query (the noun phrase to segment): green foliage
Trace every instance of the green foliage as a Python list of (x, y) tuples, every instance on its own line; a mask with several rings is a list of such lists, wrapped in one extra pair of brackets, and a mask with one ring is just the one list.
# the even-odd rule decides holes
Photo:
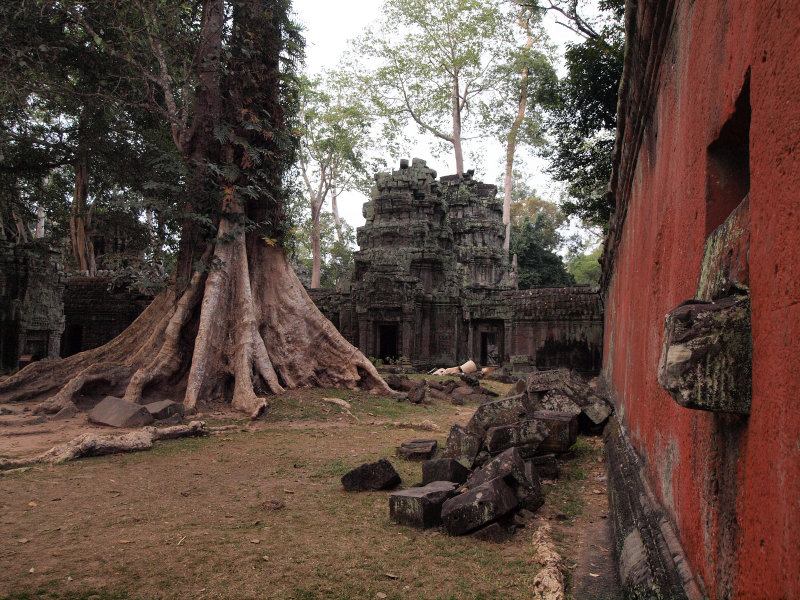
[(602, 13), (596, 24), (581, 18), (575, 1), (550, 2), (562, 9), (561, 13), (585, 39), (581, 42), (569, 45), (566, 53), (567, 75), (559, 84), (559, 101), (547, 120), (546, 127), (553, 143), (543, 152), (550, 162), (549, 171), (557, 181), (567, 182), (569, 197), (561, 206), (567, 215), (578, 217), (590, 225), (606, 227), (612, 210), (605, 198), (605, 191), (611, 176), (611, 163), (615, 134), (618, 90), (622, 73), (624, 49), (624, 29), (622, 23), (624, 0), (603, 0), (597, 4)]
[(596, 285), (599, 281), (601, 270), (599, 259), (602, 254), (602, 245), (588, 253), (583, 253), (572, 256), (567, 262), (567, 270), (574, 278), (577, 285)]
[(505, 62), (514, 48), (509, 18), (496, 0), (385, 0), (383, 9), (384, 19), (378, 30), (369, 30), (356, 44), (356, 54), (364, 60), (353, 65), (353, 80), (358, 82), (361, 92), (369, 101), (372, 111), (382, 121), (384, 138), (392, 142), (403, 138), (403, 129), (412, 122), (422, 135), (431, 136), (440, 143), (439, 148), (455, 148), (458, 163), (462, 127), (468, 127), (479, 112), (478, 104), (488, 91), (495, 88), (503, 74), (496, 66)]
[[(526, 42), (501, 46), (507, 54), (493, 66), (491, 76), (492, 86), (479, 102), (481, 131), (489, 133), (507, 147), (509, 143), (542, 146), (546, 143), (544, 132), (544, 110), (553, 106), (558, 102), (558, 80), (552, 61), (552, 48), (547, 45), (547, 36), (541, 25), (541, 12), (521, 9), (516, 20), (529, 38)], [(527, 106), (518, 130), (513, 127), (518, 115), (520, 100), (525, 95)]]
[[(339, 240), (333, 218), (330, 213), (321, 213), (319, 221), (321, 260), (321, 270), (320, 287), (327, 289), (346, 289), (349, 285), (354, 267), (355, 230), (345, 221), (341, 221), (342, 241)], [(310, 215), (306, 214), (305, 218), (293, 232), (293, 259), (305, 266), (310, 274), (313, 260), (312, 251), (311, 231), (313, 226)]]
[[(39, 0), (0, 4), (0, 188), (5, 192), (0, 213), (2, 229), (9, 231), (7, 212), (30, 217), (33, 207), (52, 197), (49, 216), (62, 218), (69, 200), (70, 169), (87, 159), (92, 207), (115, 229), (128, 229), (127, 243), (138, 248), (141, 259), (149, 256), (140, 243), (143, 230), (134, 225), (148, 210), (154, 217), (149, 234), (151, 262), (169, 263), (158, 256), (176, 245), (179, 226), (185, 255), (199, 256), (232, 206), (242, 206), (245, 214), (238, 234), (252, 231), (281, 241), (291, 225), (284, 210), (287, 195), (284, 177), (295, 158), (298, 87), (295, 72), (304, 42), (288, 16), (289, 0), (204, 0), (200, 2), (128, 2), (124, 0)], [(45, 183), (62, 186), (50, 195), (44, 193)]]
[(551, 250), (554, 229), (552, 221), (546, 212), (542, 211), (536, 215), (535, 221), (531, 221), (529, 217), (524, 217), (521, 222), (512, 223), (510, 253), (517, 255), (518, 285), (520, 289), (528, 289), (536, 287), (557, 286), (568, 286), (574, 284), (574, 279), (567, 271), (561, 258)]

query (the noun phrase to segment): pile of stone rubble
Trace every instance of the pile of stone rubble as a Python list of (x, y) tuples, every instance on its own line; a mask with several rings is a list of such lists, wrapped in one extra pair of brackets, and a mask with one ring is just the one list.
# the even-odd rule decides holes
[[(424, 528), (441, 526), (452, 535), (472, 534), (479, 538), (495, 540), (505, 539), (514, 528), (520, 512), (529, 515), (544, 503), (540, 478), (557, 478), (557, 455), (567, 453), (576, 440), (578, 432), (599, 433), (613, 410), (607, 401), (598, 395), (579, 377), (565, 370), (531, 373), (526, 381), (512, 387), (511, 395), (501, 399), (488, 398), (479, 406), (466, 426), (452, 425), (442, 458), (435, 458), (438, 443), (434, 440), (413, 440), (403, 443), (397, 450), (398, 457), (422, 461), (422, 482), (417, 486), (390, 493), (390, 519), (402, 524)], [(388, 460), (384, 458), (377, 462), (360, 466), (344, 476), (341, 480), (346, 490), (367, 490), (392, 489), (401, 483), (399, 476)]]

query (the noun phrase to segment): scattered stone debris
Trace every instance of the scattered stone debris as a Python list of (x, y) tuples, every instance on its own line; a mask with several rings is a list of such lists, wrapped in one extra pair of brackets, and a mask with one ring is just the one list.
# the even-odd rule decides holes
[(145, 405), (145, 407), (153, 418), (155, 420), (162, 420), (178, 415), (181, 419), (184, 415), (184, 408), (183, 404), (168, 400), (164, 400)]
[(470, 475), (470, 470), (455, 459), (449, 458), (443, 458), (423, 461), (422, 466), (422, 484), (425, 485), (438, 481), (444, 481), (462, 484), (466, 482)]
[[(391, 494), (390, 515), (395, 522), (422, 527), (439, 525), (438, 514), (445, 530), (452, 535), (470, 535), (486, 541), (505, 541), (516, 527), (523, 527), (544, 502), (540, 478), (555, 479), (559, 476), (557, 455), (567, 456), (576, 440), (580, 423), (591, 433), (606, 420), (613, 408), (581, 379), (566, 370), (530, 373), (527, 383), (515, 385), (519, 393), (500, 399), (485, 401), (479, 406), (466, 426), (453, 425), (449, 433), (443, 458), (434, 460), (429, 457), (422, 463), (422, 485)], [(556, 593), (560, 581), (563, 598), (563, 575), (547, 555), (540, 581), (543, 593)], [(430, 382), (430, 389), (457, 397), (462, 393), (466, 397), (480, 385), (472, 376), (466, 376), (467, 385), (451, 382)], [(398, 455), (406, 457), (419, 456), (420, 450), (435, 452), (434, 440), (413, 440), (398, 447)]]
[(442, 508), (442, 522), (446, 531), (452, 535), (463, 535), (476, 530), (510, 513), (518, 507), (519, 501), (513, 490), (506, 484), (502, 478), (496, 478), (468, 490), (446, 501)]
[(426, 419), (421, 422), (412, 422), (408, 423), (404, 422), (393, 422), (391, 425), (398, 428), (415, 429), (432, 432), (440, 432), (443, 430), (439, 426), (428, 419)]
[(374, 491), (393, 488), (401, 483), (401, 478), (387, 458), (381, 458), (376, 462), (363, 464), (344, 475), (341, 480), (343, 486), (346, 491)]
[(535, 533), (532, 540), (534, 559), (543, 568), (535, 575), (532, 592), (534, 600), (562, 600), (566, 597), (565, 588), (565, 579), (564, 574), (566, 570), (563, 560), (553, 547), (550, 537), (550, 526), (544, 523)]
[(528, 375), (527, 388), (527, 393), (530, 403), (538, 405), (537, 410), (545, 410), (570, 413), (578, 416), (578, 432), (594, 435), (601, 432), (613, 411), (613, 407), (606, 399), (599, 395), (579, 376), (566, 369), (535, 372)]

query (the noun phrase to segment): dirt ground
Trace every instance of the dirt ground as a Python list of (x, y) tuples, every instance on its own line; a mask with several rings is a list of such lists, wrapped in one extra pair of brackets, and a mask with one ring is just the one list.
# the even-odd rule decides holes
[[(387, 492), (344, 493), (339, 480), (350, 468), (385, 455), (390, 458), (408, 487), (421, 479), (420, 465), (393, 458), (398, 443), (418, 437), (436, 438), (442, 446), (452, 423), (466, 423), (476, 406), (456, 407), (439, 401), (429, 406), (416, 406), (363, 394), (333, 390), (307, 390), (276, 397), (267, 420), (247, 422), (217, 405), (198, 416), (211, 425), (238, 422), (240, 428), (217, 436), (161, 442), (150, 452), (86, 459), (53, 467), (41, 467), (0, 477), (0, 598), (61, 598), (102, 600), (120, 598), (346, 598), (505, 599), (528, 598), (538, 566), (532, 556), (530, 538), (538, 523), (549, 522), (558, 548), (570, 570), (568, 577), (571, 598), (606, 600), (619, 597), (608, 531), (606, 483), (600, 438), (580, 438), (571, 459), (563, 462), (560, 481), (546, 483), (547, 501), (533, 519), (508, 542), (501, 544), (447, 536), (438, 530), (423, 531), (396, 525), (389, 520)], [(37, 453), (88, 429), (111, 430), (86, 424), (84, 414), (64, 422), (14, 425), (31, 413), (0, 416), (0, 457), (18, 457)], [(321, 399), (325, 397), (340, 397), (352, 403), (351, 413)], [(426, 420), (433, 422), (440, 432), (408, 427)]]

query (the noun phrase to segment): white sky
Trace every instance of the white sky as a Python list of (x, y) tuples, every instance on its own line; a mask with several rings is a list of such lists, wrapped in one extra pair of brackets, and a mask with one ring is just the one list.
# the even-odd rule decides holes
[[(366, 27), (380, 18), (382, 2), (378, 0), (347, 0), (343, 3), (330, 0), (293, 0), (293, 7), (297, 21), (305, 27), (306, 47), (306, 70), (311, 74), (336, 67), (350, 40), (359, 36)], [(476, 178), (487, 183), (501, 183), (503, 174), (503, 149), (499, 143), (486, 139), (465, 142), (465, 149), (469, 151), (469, 144), (480, 144), (485, 157), (482, 165), (471, 165), (465, 155), (465, 169), (476, 168)], [(543, 173), (544, 163), (523, 149), (518, 149), (515, 165), (525, 163), (524, 171), (529, 175), (529, 185), (534, 188), (544, 200), (559, 201), (561, 188)], [(392, 169), (398, 169), (400, 158), (423, 158), (440, 176), (455, 173), (455, 161), (448, 153), (434, 158), (425, 138), (420, 138), (416, 145), (407, 149), (402, 156), (386, 157)], [(360, 209), (367, 198), (357, 193), (340, 195), (339, 206), (340, 215), (352, 226), (358, 227), (365, 223)], [(552, 41), (562, 48), (565, 43), (575, 38), (567, 29), (555, 23), (552, 17), (546, 17), (545, 25)]]

